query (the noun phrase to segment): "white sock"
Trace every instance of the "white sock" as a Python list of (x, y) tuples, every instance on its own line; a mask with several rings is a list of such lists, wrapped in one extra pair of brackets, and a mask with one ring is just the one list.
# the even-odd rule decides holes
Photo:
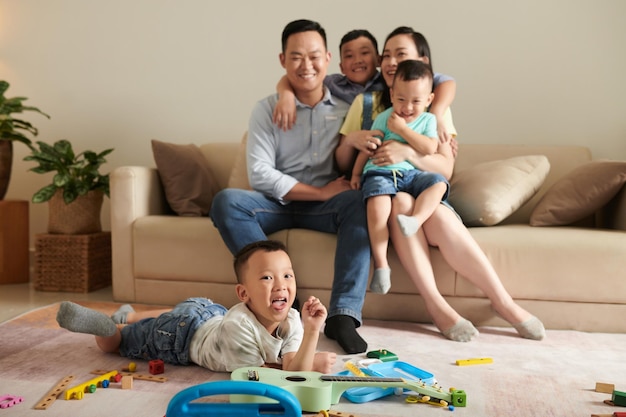
[(534, 316), (529, 319), (521, 323), (515, 324), (513, 326), (522, 337), (533, 340), (542, 340), (545, 336), (545, 329), (543, 323), (536, 317)]
[(117, 327), (113, 320), (105, 314), (79, 305), (74, 303), (65, 301), (61, 303), (56, 319), (59, 325), (64, 328), (74, 332), (84, 333), (106, 337), (114, 335), (117, 331)]
[(370, 285), (370, 289), (373, 293), (386, 294), (389, 290), (391, 286), (390, 276), (391, 272), (390, 268), (378, 268), (374, 270), (372, 279)]
[(455, 324), (450, 328), (442, 332), (443, 335), (449, 339), (460, 342), (467, 342), (480, 333), (478, 331), (471, 322), (463, 318)]
[(401, 214), (397, 215), (397, 220), (399, 224), (401, 232), (406, 236), (414, 235), (418, 230), (420, 226), (419, 222), (416, 218), (412, 216), (408, 216)]
[(130, 304), (123, 304), (117, 311), (111, 315), (111, 318), (115, 323), (120, 324), (127, 324), (127, 314), (131, 312), (136, 312)]

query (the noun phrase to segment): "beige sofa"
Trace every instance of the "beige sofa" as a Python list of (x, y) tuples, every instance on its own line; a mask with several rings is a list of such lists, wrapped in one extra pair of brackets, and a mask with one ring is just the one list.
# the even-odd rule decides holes
[[(538, 192), (525, 204), (502, 222), (491, 227), (471, 227), (470, 231), (490, 259), (507, 289), (518, 302), (542, 319), (547, 328), (605, 332), (626, 332), (626, 299), (626, 186), (602, 210), (574, 226), (534, 227), (528, 224), (534, 207), (549, 187), (566, 174), (591, 160), (589, 149), (582, 147), (492, 145), (462, 144), (455, 169), (455, 179), (477, 164), (522, 155), (546, 155), (550, 164), (550, 171)], [(189, 296), (206, 296), (229, 307), (236, 302), (231, 256), (209, 217), (177, 217), (169, 208), (157, 170), (151, 167), (126, 166), (115, 169), (111, 176), (111, 210), (113, 269), (113, 294), (116, 301), (172, 305)], [(313, 294), (329, 303), (336, 236), (307, 230), (294, 229), (279, 232), (270, 237), (284, 242), (288, 247), (298, 279), (298, 290), (301, 298)], [(367, 293), (363, 315), (367, 319), (431, 322), (420, 297), (390, 247), (390, 260), (393, 273), (391, 291), (385, 295)], [(439, 289), (454, 308), (477, 325), (509, 325), (493, 314), (484, 295), (450, 267), (436, 248), (431, 248), (431, 255)], [(227, 143), (208, 143), (200, 146), (220, 187), (245, 184), (245, 168), (242, 164), (243, 145), (234, 140)]]

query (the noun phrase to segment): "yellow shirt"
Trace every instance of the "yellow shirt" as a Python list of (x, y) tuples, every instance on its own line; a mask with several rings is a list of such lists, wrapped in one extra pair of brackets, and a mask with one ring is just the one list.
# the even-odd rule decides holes
[[(362, 130), (363, 97), (363, 94), (359, 94), (354, 100), (345, 118), (342, 126), (340, 132), (343, 136), (354, 131)], [(383, 92), (372, 92), (372, 121), (376, 118), (378, 114), (385, 110), (380, 108), (380, 99)], [(457, 132), (454, 126), (450, 107), (445, 112), (443, 117), (444, 123), (453, 137), (457, 137)]]

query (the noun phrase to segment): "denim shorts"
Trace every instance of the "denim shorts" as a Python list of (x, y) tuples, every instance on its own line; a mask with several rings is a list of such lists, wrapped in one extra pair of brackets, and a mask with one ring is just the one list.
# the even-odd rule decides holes
[(448, 196), (449, 188), (448, 182), (445, 177), (437, 173), (430, 172), (426, 172), (419, 170), (399, 170), (371, 169), (364, 174), (362, 180), (362, 191), (364, 199), (374, 196), (383, 195), (394, 195), (398, 192), (402, 191), (411, 194), (415, 199), (423, 191), (437, 183), (442, 182), (447, 185), (447, 190), (441, 200), (446, 200)]
[(393, 196), (400, 192), (407, 192), (415, 198), (423, 191), (436, 183), (443, 182), (447, 184), (447, 189), (440, 203), (452, 210), (459, 219), (460, 218), (458, 214), (447, 200), (450, 188), (449, 184), (445, 177), (437, 173), (427, 172), (419, 170), (402, 170), (370, 169), (363, 175), (361, 187), (364, 199), (375, 196), (382, 195), (388, 195)]
[(171, 312), (165, 313), (155, 318), (147, 318), (135, 323), (125, 326), (121, 331), (122, 338), (120, 346), (120, 355), (128, 358), (149, 360), (160, 359), (167, 363), (177, 365), (189, 365), (189, 348), (191, 340), (198, 327), (211, 318), (217, 316), (224, 316), (228, 310), (221, 305), (217, 304), (206, 298), (190, 298), (176, 306)]

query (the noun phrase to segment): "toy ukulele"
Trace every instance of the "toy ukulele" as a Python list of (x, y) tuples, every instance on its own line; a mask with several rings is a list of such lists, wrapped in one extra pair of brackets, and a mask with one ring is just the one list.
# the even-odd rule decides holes
[[(410, 381), (399, 378), (355, 377), (349, 376), (327, 375), (316, 372), (293, 372), (261, 367), (246, 367), (232, 371), (231, 380), (242, 381), (258, 381), (263, 383), (280, 387), (295, 395), (301, 404), (303, 411), (314, 412), (321, 410), (328, 410), (330, 406), (338, 403), (343, 392), (350, 388), (363, 386), (393, 388), (406, 388), (433, 399), (442, 400), (456, 407), (466, 407), (466, 393), (461, 390), (451, 389), (449, 393), (435, 385), (428, 385), (421, 381)], [(263, 402), (263, 398), (246, 395), (231, 395), (229, 401), (242, 403), (249, 402)]]

